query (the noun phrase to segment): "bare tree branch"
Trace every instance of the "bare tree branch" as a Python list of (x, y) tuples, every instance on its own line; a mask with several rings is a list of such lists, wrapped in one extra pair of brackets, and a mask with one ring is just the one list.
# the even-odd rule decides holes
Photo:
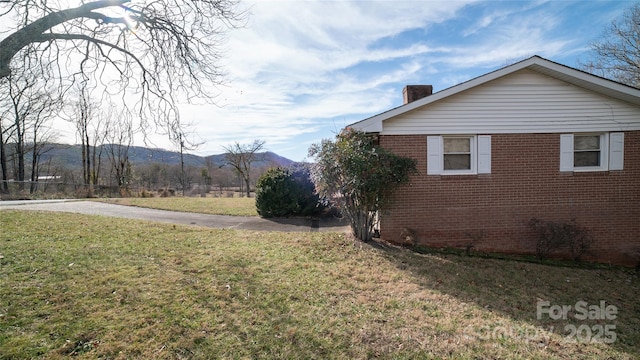
[(177, 127), (182, 133), (177, 106), (178, 101), (189, 101), (196, 98), (211, 102), (215, 97), (215, 87), (221, 83), (223, 74), (217, 63), (222, 55), (221, 41), (225, 31), (240, 25), (245, 15), (239, 8), (238, 0), (157, 0), (153, 1), (133, 0), (105, 0), (87, 1), (76, 7), (60, 8), (56, 0), (18, 0), (14, 1), (0, 1), (0, 22), (16, 24), (9, 34), (0, 41), (0, 81), (14, 72), (24, 71), (30, 66), (38, 66), (52, 78), (57, 80), (63, 93), (80, 77), (80, 81), (91, 81), (96, 90), (101, 89), (103, 101), (112, 102), (114, 96), (120, 97), (124, 109), (139, 120), (138, 128), (143, 131), (158, 130), (173, 136)]
[[(0, 138), (0, 164), (3, 180), (7, 180), (7, 168), (6, 145), (10, 142), (13, 148), (14, 167), (13, 172), (14, 178), (20, 182), (20, 187), (24, 185), (23, 181), (27, 180), (26, 173), (26, 161), (27, 153), (32, 149), (34, 156), (38, 154), (39, 138), (48, 136), (45, 124), (58, 113), (62, 101), (49, 91), (47, 79), (42, 77), (35, 69), (20, 73), (13, 74), (0, 83), (0, 93), (7, 95), (0, 98), (0, 117), (9, 121), (1, 123), (0, 130), (3, 134)], [(38, 158), (32, 158), (32, 173), (30, 177), (33, 178), (37, 165)]]
[(260, 151), (264, 149), (265, 141), (263, 140), (254, 140), (254, 142), (250, 144), (240, 144), (236, 141), (233, 145), (225, 146), (224, 148), (226, 161), (238, 174), (242, 179), (245, 185), (246, 196), (250, 198), (251, 170), (251, 166), (253, 162), (261, 160), (257, 158)]
[(581, 66), (585, 71), (601, 76), (635, 87), (640, 87), (640, 4), (635, 4), (626, 10), (624, 14), (619, 18), (614, 20), (603, 32), (600, 38), (591, 44), (592, 56), (586, 63), (582, 63)]
[[(10, 73), (10, 69), (9, 64), (18, 52), (33, 42), (34, 37), (58, 25), (76, 18), (86, 17), (90, 15), (91, 11), (103, 8), (121, 5), (128, 2), (127, 0), (103, 0), (84, 4), (78, 7), (54, 12), (48, 14), (39, 19), (27, 24), (0, 42), (0, 78), (7, 77)], [(12, 7), (17, 7), (19, 2), (13, 2)], [(24, 6), (29, 6), (27, 2)]]

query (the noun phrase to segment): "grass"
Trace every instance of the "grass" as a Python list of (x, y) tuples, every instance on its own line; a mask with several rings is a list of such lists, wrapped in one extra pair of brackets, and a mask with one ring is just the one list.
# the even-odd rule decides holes
[[(338, 233), (275, 233), (210, 229), (101, 217), (2, 210), (0, 218), (0, 359), (61, 359), (72, 355), (79, 359), (109, 358), (114, 359), (307, 358), (311, 359), (394, 358), (497, 359), (631, 359), (640, 357), (640, 313), (638, 273), (628, 269), (574, 269), (536, 264), (442, 254), (416, 254), (403, 249), (376, 247), (357, 243)], [(537, 300), (563, 305), (583, 300), (595, 305), (603, 300), (618, 307), (616, 320), (536, 320)], [(568, 342), (565, 325), (615, 324), (616, 341), (612, 344)]]
[(217, 215), (244, 216), (258, 216), (256, 209), (254, 198), (214, 198), (210, 197), (206, 198), (192, 197), (155, 197), (153, 198), (127, 198), (97, 199), (97, 200), (116, 204), (166, 210)]

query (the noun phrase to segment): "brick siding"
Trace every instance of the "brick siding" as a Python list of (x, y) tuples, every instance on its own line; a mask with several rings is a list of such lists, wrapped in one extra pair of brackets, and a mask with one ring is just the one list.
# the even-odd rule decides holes
[(401, 234), (408, 229), (415, 233), (417, 243), (423, 246), (465, 248), (473, 237), (481, 237), (473, 249), (478, 251), (529, 254), (535, 253), (535, 236), (526, 223), (533, 217), (555, 221), (569, 221), (573, 219), (588, 229), (596, 240), (591, 248), (593, 255), (586, 257), (587, 260), (634, 266), (640, 261), (640, 131), (625, 132), (624, 144), (624, 171), (560, 173), (559, 169), (560, 134), (495, 134), (491, 136), (492, 156), (491, 175), (427, 176), (427, 135), (380, 136), (380, 145), (398, 154), (416, 159), (419, 173), (413, 176), (410, 183), (396, 191), (391, 207), (380, 215), (381, 238), (393, 242), (402, 243)]

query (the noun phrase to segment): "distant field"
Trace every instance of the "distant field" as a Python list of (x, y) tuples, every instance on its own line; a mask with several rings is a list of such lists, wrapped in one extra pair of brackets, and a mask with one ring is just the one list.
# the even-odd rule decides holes
[[(0, 221), (0, 359), (64, 359), (71, 355), (78, 359), (258, 359), (262, 358), (299, 359), (431, 358), (462, 359), (637, 359), (640, 355), (640, 285), (637, 272), (629, 269), (580, 269), (452, 255), (421, 255), (400, 249), (373, 247), (347, 239), (343, 233), (276, 233), (212, 229), (90, 216), (1, 210)], [(602, 301), (617, 308), (616, 319), (577, 320), (572, 312), (566, 320), (537, 319), (537, 302), (544, 299), (553, 305), (572, 305), (581, 299), (597, 306)], [(608, 345), (596, 334), (600, 326), (614, 326), (615, 341)], [(571, 336), (572, 326), (582, 332)]]
[(254, 198), (211, 198), (189, 197), (156, 197), (152, 198), (126, 198), (98, 199), (98, 201), (103, 201), (117, 204), (167, 210), (217, 215), (246, 216), (258, 216), (256, 209)]

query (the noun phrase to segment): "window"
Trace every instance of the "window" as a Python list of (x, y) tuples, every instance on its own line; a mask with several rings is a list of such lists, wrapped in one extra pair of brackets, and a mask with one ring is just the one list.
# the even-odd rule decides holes
[(487, 135), (452, 135), (448, 136), (427, 136), (427, 175), (458, 175), (486, 173), (491, 173), (491, 137)]
[(455, 170), (469, 171), (472, 170), (471, 161), (472, 155), (471, 151), (472, 139), (471, 137), (443, 137), (443, 151), (444, 171)]
[(596, 171), (619, 170), (623, 170), (624, 150), (624, 133), (599, 133), (595, 134), (587, 133), (582, 133), (578, 134), (562, 134), (560, 137), (560, 171)]
[(600, 167), (602, 163), (602, 154), (601, 149), (602, 135), (574, 135), (574, 168), (579, 167)]

